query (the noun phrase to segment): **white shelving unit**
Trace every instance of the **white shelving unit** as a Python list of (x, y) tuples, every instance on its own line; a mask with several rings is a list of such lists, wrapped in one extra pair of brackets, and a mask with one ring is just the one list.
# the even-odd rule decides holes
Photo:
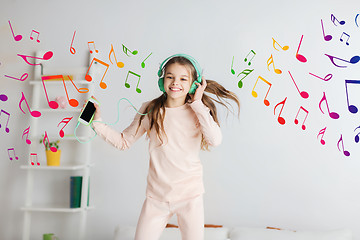
[[(23, 240), (30, 240), (31, 232), (37, 226), (31, 226), (31, 218), (33, 214), (52, 213), (58, 213), (79, 214), (78, 239), (81, 240), (85, 239), (87, 211), (94, 207), (88, 206), (89, 186), (90, 169), (94, 165), (91, 161), (91, 143), (80, 144), (74, 136), (65, 135), (62, 139), (55, 131), (60, 130), (57, 126), (58, 122), (52, 122), (52, 127), (48, 129), (47, 133), (50, 140), (59, 139), (62, 152), (60, 166), (47, 166), (45, 160), (41, 162), (40, 166), (30, 164), (22, 165), (20, 168), (26, 171), (27, 177), (26, 185), (25, 206), (20, 209), (24, 212)], [(44, 146), (40, 149), (39, 141), (44, 133), (40, 128), (49, 123), (48, 118), (61, 118), (65, 114), (73, 117), (72, 122), (76, 123), (85, 99), (86, 100), (93, 94), (94, 84), (85, 80), (85, 75), (89, 67), (71, 69), (71, 68), (60, 69), (47, 67), (45, 62), (41, 67), (37, 65), (34, 69), (34, 80), (29, 80), (32, 91), (32, 99), (30, 108), (41, 112), (41, 117), (37, 118), (30, 116), (30, 125), (29, 138), (32, 142), (29, 146), (29, 155), (34, 152), (45, 151)], [(33, 204), (34, 196), (33, 192), (35, 184), (34, 177), (42, 177), (40, 173), (54, 172), (65, 175), (73, 172), (82, 176), (82, 183), (81, 204), (79, 208), (71, 208), (64, 205), (60, 206), (55, 206), (49, 203), (44, 206), (37, 206)], [(73, 80), (75, 84), (89, 89), (88, 93), (78, 93), (76, 97), (78, 97), (79, 106), (73, 107), (68, 104), (66, 109), (52, 109), (48, 106), (41, 77), (43, 75), (66, 75), (74, 76)], [(46, 87), (48, 91), (49, 101), (55, 100), (54, 94), (50, 96), (51, 89), (55, 89), (57, 94), (65, 95), (63, 81), (46, 81)], [(78, 160), (76, 154), (72, 154), (71, 159), (65, 159), (66, 153), (80, 147), (86, 150), (82, 152), (82, 160)], [(88, 126), (78, 137), (81, 141), (85, 141), (90, 138), (92, 131)], [(89, 75), (97, 77), (96, 65), (90, 69)], [(70, 184), (70, 178), (64, 177), (63, 184)], [(63, 148), (61, 143), (66, 143), (70, 145), (70, 149)], [(37, 52), (35, 56), (40, 57), (44, 55), (43, 52)], [(68, 92), (71, 87), (70, 81), (65, 81), (68, 85)], [(66, 127), (67, 132), (71, 132), (75, 129)], [(70, 191), (64, 194), (70, 198)], [(73, 98), (75, 97), (73, 92)], [(44, 179), (45, 181), (50, 179)]]

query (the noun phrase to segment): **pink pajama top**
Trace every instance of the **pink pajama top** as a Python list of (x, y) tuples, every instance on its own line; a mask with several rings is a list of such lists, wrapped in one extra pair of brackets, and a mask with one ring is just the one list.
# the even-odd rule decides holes
[[(150, 158), (146, 194), (147, 196), (163, 202), (173, 202), (194, 197), (204, 192), (203, 179), (203, 169), (202, 164), (199, 158), (199, 152), (201, 148), (201, 140), (203, 135), (206, 142), (211, 146), (216, 146), (220, 144), (222, 139), (222, 135), (219, 126), (213, 119), (208, 108), (199, 100), (191, 103), (187, 103), (179, 107), (171, 108), (165, 108), (164, 129), (166, 134), (163, 138), (163, 143), (162, 145), (154, 129), (149, 132), (149, 152)], [(149, 130), (150, 123), (149, 118), (145, 115), (137, 132), (136, 132), (141, 115), (137, 114), (131, 124), (122, 132), (116, 131), (105, 124), (100, 122), (93, 122), (93, 126), (98, 135), (111, 144), (120, 150), (124, 150), (128, 148), (137, 140)], [(138, 112), (143, 112), (148, 103), (144, 103)]]

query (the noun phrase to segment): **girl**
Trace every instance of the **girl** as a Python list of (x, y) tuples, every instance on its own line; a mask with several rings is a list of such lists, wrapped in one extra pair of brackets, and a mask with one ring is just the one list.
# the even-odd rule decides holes
[[(94, 129), (103, 139), (121, 150), (127, 149), (138, 139), (146, 133), (149, 140), (149, 152), (150, 158), (147, 182), (146, 196), (136, 229), (135, 240), (158, 240), (169, 219), (176, 213), (183, 240), (203, 240), (204, 228), (203, 195), (204, 191), (202, 165), (198, 155), (200, 149), (206, 149), (210, 146), (216, 146), (220, 144), (222, 139), (216, 108), (214, 101), (224, 106), (229, 110), (225, 99), (232, 99), (240, 109), (239, 100), (235, 94), (227, 90), (215, 81), (207, 80), (201, 76), (201, 69), (196, 60), (187, 55), (177, 54), (168, 58), (162, 63), (158, 74), (160, 78), (158, 84), (163, 93), (160, 97), (144, 103), (139, 110), (146, 115), (137, 114), (130, 126), (120, 133), (101, 122), (99, 106), (96, 105), (96, 111), (93, 124)], [(207, 96), (204, 91), (214, 94), (217, 99)]]

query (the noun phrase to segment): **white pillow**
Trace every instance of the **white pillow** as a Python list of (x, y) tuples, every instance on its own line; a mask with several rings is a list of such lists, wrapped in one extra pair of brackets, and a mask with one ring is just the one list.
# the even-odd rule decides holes
[(240, 227), (234, 228), (230, 231), (230, 239), (233, 240), (352, 240), (352, 232), (349, 230), (343, 230), (321, 231), (296, 231), (296, 232), (288, 230), (263, 229), (261, 228), (251, 228)]

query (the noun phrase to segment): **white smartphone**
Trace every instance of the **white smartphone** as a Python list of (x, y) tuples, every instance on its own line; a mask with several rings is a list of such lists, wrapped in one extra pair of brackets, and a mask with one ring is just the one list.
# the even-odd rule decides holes
[(90, 125), (93, 119), (94, 115), (94, 114), (96, 110), (94, 103), (95, 103), (99, 105), (101, 104), (96, 100), (93, 98), (89, 98), (89, 99), (86, 105), (83, 109), (78, 119), (79, 122), (85, 125)]

